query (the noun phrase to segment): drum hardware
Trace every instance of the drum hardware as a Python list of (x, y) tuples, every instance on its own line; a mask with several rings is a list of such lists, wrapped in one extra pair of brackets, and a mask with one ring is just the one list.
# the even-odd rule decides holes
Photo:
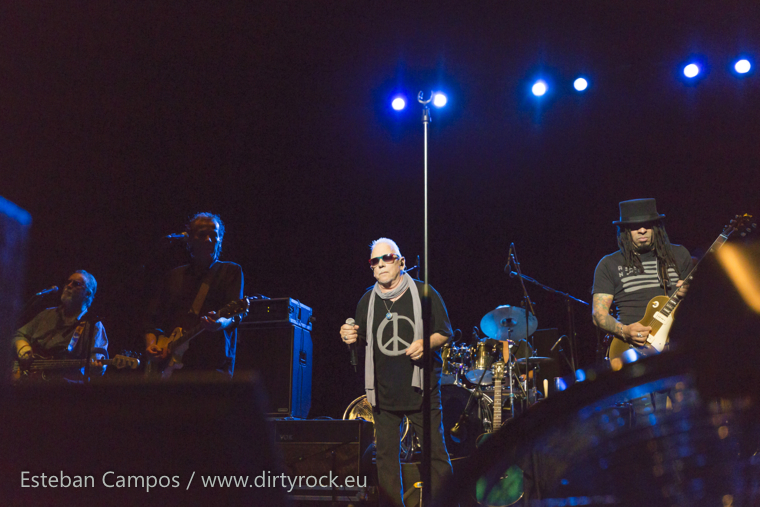
[[(466, 425), (469, 416), (468, 413), (473, 400), (481, 398), (483, 394), (480, 389), (480, 386), (486, 374), (490, 372), (490, 368), (493, 362), (493, 358), (490, 354), (485, 357), (485, 364), (479, 378), (476, 383), (476, 387), (471, 392), (467, 402), (458, 419), (457, 423), (451, 428), (450, 433), (452, 440), (458, 443), (467, 438)], [(497, 410), (495, 406), (493, 410)], [(481, 342), (485, 345), (485, 342)]]
[(516, 359), (516, 364), (521, 365), (529, 364), (529, 366), (533, 365), (537, 365), (548, 364), (554, 362), (554, 358), (544, 357), (523, 357)]

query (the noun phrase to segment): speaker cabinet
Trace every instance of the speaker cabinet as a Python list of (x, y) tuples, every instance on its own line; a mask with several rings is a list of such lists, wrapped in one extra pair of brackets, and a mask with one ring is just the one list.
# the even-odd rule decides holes
[(287, 505), (286, 490), (281, 484), (263, 485), (264, 480), (283, 472), (274, 441), (274, 430), (262, 411), (262, 394), (256, 381), (238, 379), (231, 381), (173, 381), (158, 383), (103, 381), (82, 386), (30, 384), (10, 390), (9, 396), (0, 399), (0, 410), (7, 416), (0, 428), (3, 473), (0, 477), (0, 497), (3, 505), (107, 505), (111, 506), (158, 505)]
[(373, 424), (363, 420), (276, 420), (275, 424), (276, 440), (280, 448), (284, 463), (285, 474), (292, 478), (300, 478), (300, 481), (289, 494), (291, 499), (301, 501), (332, 501), (336, 502), (365, 501), (369, 499), (375, 481), (369, 477), (372, 469), (373, 433)]
[[(10, 345), (5, 341), (11, 338), (16, 331), (15, 324), (22, 306), (22, 294), (24, 287), (27, 241), (32, 215), (0, 196), (0, 257), (2, 264), (0, 271), (0, 338), (0, 369), (5, 369), (10, 359)], [(3, 374), (0, 378), (0, 390), (5, 379)]]
[(252, 370), (258, 371), (269, 399), (268, 417), (291, 417), (306, 418), (311, 405), (312, 359), (312, 342), (309, 330), (288, 324), (264, 327), (259, 324), (243, 322), (238, 329), (238, 340), (235, 370), (235, 375), (248, 373)]

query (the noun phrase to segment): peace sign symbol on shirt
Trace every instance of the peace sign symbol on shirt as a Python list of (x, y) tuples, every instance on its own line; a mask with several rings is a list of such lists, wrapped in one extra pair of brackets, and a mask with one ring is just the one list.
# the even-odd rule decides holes
[[(391, 313), (392, 317), (390, 320), (384, 318), (383, 320), (378, 328), (377, 334), (378, 346), (380, 350), (384, 355), (391, 356), (396, 356), (403, 355), (411, 344), (411, 343), (404, 341), (398, 334), (398, 321), (401, 319), (408, 321), (414, 330), (414, 322), (407, 317), (398, 315), (398, 313)], [(392, 322), (393, 326), (393, 335), (385, 342), (383, 342), (383, 332), (388, 322)], [(399, 344), (404, 347), (401, 349)]]

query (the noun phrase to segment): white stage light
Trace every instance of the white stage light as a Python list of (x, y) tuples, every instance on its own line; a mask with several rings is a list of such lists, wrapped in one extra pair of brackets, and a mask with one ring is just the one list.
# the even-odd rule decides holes
[(751, 63), (746, 59), (740, 59), (735, 63), (734, 67), (736, 72), (740, 74), (744, 74), (748, 72), (751, 68)]
[(582, 77), (578, 77), (574, 82), (574, 88), (578, 91), (583, 91), (587, 89), (588, 85), (588, 81)]
[(433, 104), (437, 107), (442, 107), (446, 105), (447, 101), (447, 97), (442, 93), (435, 93), (433, 100)]
[(687, 65), (686, 65), (683, 70), (684, 75), (688, 78), (693, 78), (695, 77), (699, 74), (700, 70), (699, 66), (696, 64), (692, 63)]
[(539, 79), (532, 87), (532, 92), (534, 95), (539, 97), (544, 95), (547, 91), (547, 86), (545, 82), (540, 80)]
[(393, 99), (392, 104), (391, 104), (393, 109), (397, 111), (400, 111), (404, 109), (406, 105), (405, 99), (401, 97), (397, 97)]

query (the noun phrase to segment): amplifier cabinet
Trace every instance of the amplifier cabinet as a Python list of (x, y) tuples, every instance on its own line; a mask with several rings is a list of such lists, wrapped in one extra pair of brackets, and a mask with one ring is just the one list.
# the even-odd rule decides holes
[(245, 320), (247, 325), (254, 327), (269, 327), (280, 324), (289, 324), (302, 327), (309, 330), (312, 330), (312, 309), (299, 301), (291, 298), (275, 298), (271, 299), (261, 299), (251, 301), (248, 315)]
[[(334, 501), (338, 502), (357, 501), (367, 501), (374, 492), (374, 480), (370, 477), (372, 472), (373, 424), (363, 420), (275, 420), (276, 443), (280, 448), (284, 464), (285, 474), (293, 480), (300, 477), (300, 483), (289, 492), (290, 499), (301, 501)], [(331, 487), (328, 477), (334, 479)]]
[(312, 365), (312, 342), (309, 330), (299, 326), (285, 325), (262, 327), (244, 321), (238, 328), (238, 339), (235, 370), (235, 375), (244, 374), (253, 370), (258, 371), (268, 397), (269, 405), (267, 417), (294, 417), (307, 418), (311, 403)]

